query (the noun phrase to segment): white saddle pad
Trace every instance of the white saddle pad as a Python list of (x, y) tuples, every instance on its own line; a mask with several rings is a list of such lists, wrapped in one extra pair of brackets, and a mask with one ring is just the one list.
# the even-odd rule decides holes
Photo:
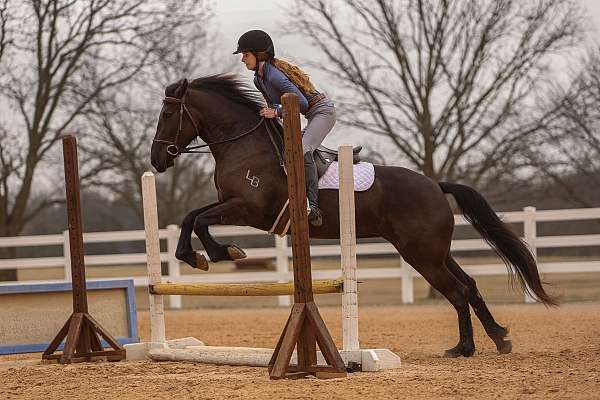
[[(374, 169), (373, 164), (365, 162), (361, 162), (353, 165), (354, 183), (354, 191), (366, 191), (374, 184)], [(333, 162), (329, 167), (326, 172), (319, 180), (319, 189), (339, 189), (339, 183), (338, 162)]]

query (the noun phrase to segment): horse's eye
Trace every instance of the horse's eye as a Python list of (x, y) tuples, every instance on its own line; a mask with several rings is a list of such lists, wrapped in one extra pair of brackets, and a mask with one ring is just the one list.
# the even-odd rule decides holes
[(163, 118), (166, 119), (170, 118), (172, 116), (173, 112), (169, 112), (165, 111), (164, 113), (163, 111)]

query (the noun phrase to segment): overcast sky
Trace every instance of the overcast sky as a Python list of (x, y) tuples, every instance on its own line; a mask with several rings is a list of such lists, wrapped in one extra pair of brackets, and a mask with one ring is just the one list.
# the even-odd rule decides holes
[[(301, 64), (303, 58), (314, 58), (306, 56), (312, 50), (311, 46), (297, 37), (283, 35), (285, 21), (289, 16), (289, 12), (294, 2), (293, 0), (220, 0), (214, 3), (215, 21), (221, 34), (221, 42), (229, 46), (224, 54), (239, 61), (239, 56), (230, 55), (235, 50), (238, 37), (243, 33), (252, 29), (261, 29), (267, 31), (274, 39), (276, 51), (283, 58)], [(591, 19), (593, 32), (589, 35), (600, 42), (600, 0), (578, 0), (586, 8)], [(317, 87), (325, 91), (332, 90), (325, 77), (317, 71), (307, 70)], [(335, 147), (343, 140), (339, 124), (327, 137), (324, 144)], [(250, 80), (252, 73), (248, 71), (238, 62), (238, 69), (235, 71)]]
[[(256, 29), (262, 29), (271, 34), (274, 39), (277, 50), (288, 57), (293, 57), (291, 50), (296, 54), (301, 54), (304, 49), (302, 41), (297, 38), (280, 35), (283, 29), (283, 23), (288, 17), (288, 11), (292, 8), (293, 0), (221, 0), (215, 3), (216, 22), (223, 35), (224, 43), (231, 42), (231, 48), (235, 49), (238, 37), (247, 30)], [(600, 0), (578, 0), (588, 10), (593, 24), (594, 32), (589, 34), (600, 38)]]

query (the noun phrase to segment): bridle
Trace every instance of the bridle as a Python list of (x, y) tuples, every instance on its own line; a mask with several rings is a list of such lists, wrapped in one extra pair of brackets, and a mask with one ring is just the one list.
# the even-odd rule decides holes
[(180, 104), (179, 114), (178, 129), (175, 137), (173, 141), (171, 141), (160, 139), (153, 139), (153, 141), (159, 143), (168, 145), (167, 146), (166, 152), (173, 157), (177, 156), (184, 153), (210, 153), (210, 150), (206, 151), (198, 151), (197, 149), (219, 144), (235, 141), (257, 130), (266, 119), (262, 116), (260, 120), (253, 128), (235, 137), (201, 145), (188, 147), (188, 145), (181, 150), (177, 144), (180, 136), (183, 130), (183, 121), (184, 111), (188, 117), (194, 128), (195, 133), (195, 137), (199, 137), (200, 132), (197, 123), (192, 116), (188, 107), (191, 107), (184, 100), (187, 95), (187, 90), (180, 100), (180, 98), (166, 96), (163, 100), (163, 104)]

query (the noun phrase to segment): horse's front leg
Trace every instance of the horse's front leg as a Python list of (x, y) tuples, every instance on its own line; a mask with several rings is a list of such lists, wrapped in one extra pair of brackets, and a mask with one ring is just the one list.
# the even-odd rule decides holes
[[(245, 258), (246, 254), (237, 246), (230, 244), (224, 245), (215, 241), (208, 231), (208, 226), (220, 224), (223, 225), (244, 225), (245, 221), (246, 209), (244, 200), (239, 198), (233, 198), (224, 202), (191, 212), (185, 219), (182, 225), (182, 234), (180, 240), (184, 233), (191, 232), (191, 226), (198, 237), (212, 262), (216, 262), (224, 260), (235, 260)], [(208, 271), (208, 262), (204, 256), (192, 250), (191, 246), (182, 248), (184, 250), (180, 254), (183, 258), (177, 257), (181, 260), (184, 261), (193, 267)], [(189, 233), (186, 237), (190, 237)]]
[[(245, 258), (246, 254), (242, 249), (232, 244), (219, 244), (209, 233), (208, 226), (213, 225), (245, 225), (247, 212), (246, 203), (244, 199), (240, 198), (232, 198), (200, 214), (195, 218), (194, 227), (194, 231), (203, 244), (203, 245), (212, 263), (227, 260), (236, 260)], [(206, 259), (203, 255), (197, 255), (197, 268), (208, 270), (208, 263)]]
[(176, 258), (186, 263), (194, 268), (207, 269), (206, 261), (204, 257), (192, 248), (191, 239), (191, 234), (192, 234), (196, 217), (214, 207), (218, 206), (223, 203), (216, 202), (198, 209), (193, 210), (186, 215), (181, 225), (181, 230), (175, 254)]

